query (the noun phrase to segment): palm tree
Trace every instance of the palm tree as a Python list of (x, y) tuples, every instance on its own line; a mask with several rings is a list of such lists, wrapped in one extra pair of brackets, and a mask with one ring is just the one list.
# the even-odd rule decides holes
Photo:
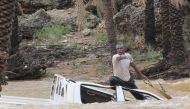
[(161, 43), (163, 50), (163, 54), (162, 52), (164, 59), (168, 60), (167, 59), (167, 57), (171, 49), (170, 39), (171, 35), (170, 30), (170, 24), (169, 20), (170, 22), (169, 16), (170, 12), (169, 11), (169, 0), (160, 0), (160, 6), (161, 4), (160, 11), (161, 16), (162, 32), (162, 38), (161, 36), (162, 41)]
[(12, 22), (14, 14), (15, 2), (17, 1), (13, 0), (0, 0), (0, 56), (1, 54), (0, 61), (0, 85), (3, 85), (5, 83), (3, 78), (5, 78), (1, 76), (3, 76), (3, 73), (5, 69), (5, 63), (6, 53), (8, 53), (8, 44), (9, 38), (12, 34)]
[(116, 39), (116, 34), (114, 25), (113, 16), (112, 9), (113, 9), (111, 4), (111, 0), (102, 0), (103, 4), (104, 12), (103, 11), (103, 16), (105, 20), (105, 23), (107, 34), (109, 38), (109, 43), (111, 51), (111, 55), (115, 54), (116, 50), (115, 51)]
[(145, 40), (146, 44), (154, 46), (156, 45), (156, 41), (155, 40), (156, 34), (155, 21), (154, 6), (154, 0), (145, 0), (146, 7), (145, 8)]
[(183, 17), (183, 13), (181, 9), (176, 7), (168, 0), (160, 0), (161, 8), (160, 7), (161, 11), (162, 29), (162, 34), (163, 40), (162, 45), (164, 46), (163, 49), (163, 56), (167, 61), (170, 65), (178, 65), (184, 62), (185, 60), (186, 52), (184, 44), (184, 39), (182, 33)]
[(171, 39), (170, 37), (171, 50), (169, 55), (171, 64), (174, 65), (178, 65), (184, 62), (186, 57), (186, 51), (184, 43), (185, 45), (185, 43), (183, 35), (183, 30), (184, 16), (183, 11), (179, 8), (178, 10), (174, 5), (170, 4), (170, 27)]
[[(184, 44), (184, 38), (182, 32), (182, 27), (184, 14), (183, 6), (187, 6), (187, 4), (182, 4), (186, 2), (181, 2), (184, 1), (188, 1), (186, 0), (159, 0), (160, 4), (161, 23), (162, 25), (162, 40), (161, 44), (163, 49), (163, 60), (159, 62), (159, 63), (152, 67), (144, 70), (143, 72), (148, 76), (152, 74), (157, 77), (161, 77), (160, 76), (168, 78), (168, 76), (172, 75), (173, 76), (177, 76), (181, 75), (184, 76), (180, 72), (184, 70), (179, 66), (187, 67), (184, 65), (187, 54)], [(171, 66), (176, 66), (174, 67), (177, 68), (172, 70)], [(179, 3), (182, 5), (175, 5)], [(162, 73), (160, 74), (154, 74), (156, 73)], [(187, 2), (185, 3), (190, 3), (188, 2)]]
[(18, 10), (19, 6), (18, 8), (18, 4), (19, 3), (15, 2), (15, 9), (16, 7), (15, 12), (13, 19), (13, 23), (12, 28), (13, 28), (12, 35), (10, 37), (10, 42), (9, 51), (9, 55), (11, 55), (15, 54), (18, 50), (19, 46), (18, 33), (18, 18), (17, 17), (19, 9)]

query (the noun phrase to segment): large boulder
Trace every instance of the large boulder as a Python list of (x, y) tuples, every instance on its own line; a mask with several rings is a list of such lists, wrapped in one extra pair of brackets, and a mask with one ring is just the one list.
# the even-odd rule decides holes
[(85, 5), (85, 10), (97, 16), (98, 16), (97, 9), (98, 8), (94, 5)]
[[(122, 33), (134, 36), (142, 36), (144, 35), (145, 19), (145, 5), (141, 3), (136, 2), (134, 2), (139, 0), (137, 0), (136, 0), (131, 3), (133, 4), (129, 4), (122, 9), (114, 16), (114, 21), (116, 22), (117, 30)], [(155, 0), (155, 23), (157, 35), (161, 34), (161, 19), (159, 11), (159, 4), (158, 0)], [(124, 22), (124, 26), (123, 27), (123, 22)], [(122, 25), (120, 25), (121, 23)]]
[(19, 27), (21, 36), (23, 36), (25, 38), (32, 38), (33, 35), (45, 25), (51, 21), (51, 17), (48, 15), (44, 9), (40, 9), (42, 10), (39, 10), (35, 13), (29, 16), (25, 19), (21, 20), (19, 23)]
[[(133, 36), (139, 35), (142, 36), (144, 35), (145, 19), (145, 5), (137, 0), (132, 0), (134, 1), (130, 4), (128, 4), (122, 9), (114, 16), (114, 19), (116, 23), (117, 29), (120, 33), (123, 33), (129, 35), (129, 34)], [(161, 22), (160, 5), (159, 0), (155, 0), (154, 2), (155, 12), (155, 18), (156, 34), (159, 41), (159, 37), (161, 34), (162, 29), (161, 28)], [(186, 15), (184, 19), (183, 34), (184, 34), (186, 38), (188, 43), (190, 42), (190, 25), (190, 15)], [(123, 24), (122, 25), (118, 25), (121, 24)], [(123, 25), (124, 24), (124, 27)]]
[(40, 9), (49, 10), (56, 8), (59, 9), (66, 9), (71, 7), (75, 5), (74, 4), (75, 0), (23, 0), (22, 5), (23, 3), (24, 13), (30, 14), (35, 12)]
[(91, 29), (96, 28), (96, 26), (100, 23), (100, 19), (96, 16), (90, 13), (88, 14), (86, 20), (87, 18), (87, 23), (86, 24), (87, 28)]
[[(137, 7), (133, 5), (129, 4), (131, 5), (127, 5), (125, 8), (120, 10), (120, 12), (119, 12), (114, 16), (114, 20), (116, 23), (117, 28), (119, 32), (123, 33), (132, 34), (143, 34), (144, 20), (144, 8), (143, 6), (139, 7)], [(124, 27), (123, 24), (121, 25), (123, 26), (119, 25), (122, 23), (125, 22), (126, 23)]]
[[(74, 6), (75, 1), (73, 0), (56, 0), (56, 4), (55, 5), (56, 9), (67, 9), (73, 6)], [(54, 0), (52, 0), (52, 1), (53, 1)]]
[(133, 0), (117, 0), (117, 5), (119, 10), (123, 9), (126, 5), (132, 3)]
[(24, 13), (30, 14), (35, 12), (40, 9), (45, 9), (46, 10), (53, 9), (55, 7), (56, 1), (54, 0), (23, 0), (22, 4), (24, 5), (22, 5), (24, 9)]
[(47, 11), (47, 14), (51, 17), (52, 21), (53, 22), (54, 22), (61, 25), (65, 26), (69, 25), (70, 27), (71, 25), (72, 31), (76, 31), (77, 29), (77, 22), (76, 24), (77, 18), (77, 13), (75, 9), (74, 8), (71, 8), (62, 10), (55, 9)]
[[(55, 9), (47, 11), (48, 15), (50, 15), (52, 19), (52, 22), (55, 22), (61, 25), (70, 25), (74, 31), (77, 30), (77, 10), (73, 8), (68, 8), (70, 9), (59, 10)], [(89, 12), (85, 11), (84, 13), (86, 17), (83, 19), (87, 20), (85, 22), (87, 23), (83, 24), (88, 28), (90, 29), (97, 28), (95, 27), (99, 24), (100, 20), (98, 17)]]

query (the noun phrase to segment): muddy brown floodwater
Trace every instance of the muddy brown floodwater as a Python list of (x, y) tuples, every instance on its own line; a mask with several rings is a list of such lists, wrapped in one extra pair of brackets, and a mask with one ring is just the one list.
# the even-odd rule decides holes
[[(156, 101), (136, 101), (116, 102), (99, 103), (85, 104), (70, 104), (54, 105), (50, 105), (28, 104), (19, 105), (15, 104), (0, 104), (0, 109), (190, 109), (190, 78), (186, 78), (188, 79), (183, 79), (170, 81), (158, 80), (154, 80), (151, 82), (155, 85), (158, 85), (158, 81), (163, 85), (168, 94), (169, 94), (174, 98), (170, 100)], [(42, 79), (44, 80), (26, 81), (11, 81), (10, 80), (9, 85), (3, 87), (3, 90), (2, 95), (20, 96), (24, 97), (45, 98), (49, 98), (52, 83), (51, 79)], [(143, 81), (137, 80), (136, 82), (139, 88), (150, 91), (159, 95), (155, 90), (143, 83)]]

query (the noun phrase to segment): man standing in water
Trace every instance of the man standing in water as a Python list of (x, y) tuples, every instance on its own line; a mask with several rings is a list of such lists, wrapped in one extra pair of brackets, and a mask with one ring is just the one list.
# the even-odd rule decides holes
[[(131, 54), (127, 53), (125, 53), (125, 49), (126, 50), (123, 44), (117, 44), (116, 46), (117, 54), (116, 54), (112, 57), (113, 71), (113, 75), (115, 76), (111, 76), (109, 80), (111, 86), (112, 85), (118, 85), (129, 88), (133, 89), (137, 89), (137, 85), (136, 87), (135, 82), (133, 78), (130, 74), (129, 71), (129, 67), (131, 66), (135, 71), (138, 75), (140, 79), (146, 79), (146, 76), (145, 76), (138, 70), (136, 66), (133, 62), (133, 58), (132, 58)], [(144, 96), (136, 92), (131, 92), (134, 96), (136, 99), (140, 100), (144, 100), (145, 98)]]

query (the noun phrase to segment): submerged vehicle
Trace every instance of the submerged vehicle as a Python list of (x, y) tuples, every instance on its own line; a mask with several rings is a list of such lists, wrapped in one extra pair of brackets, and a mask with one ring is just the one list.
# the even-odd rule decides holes
[(5, 103), (24, 104), (31, 104), (29, 103), (36, 104), (48, 104), (46, 105), (52, 104), (56, 104), (75, 103), (85, 104), (88, 103), (94, 103), (111, 102), (128, 101), (132, 100), (136, 100), (130, 92), (133, 91), (142, 94), (146, 97), (146, 100), (154, 99), (157, 100), (164, 100), (160, 97), (159, 96), (147, 91), (138, 89), (133, 89), (125, 88), (121, 86), (115, 86), (103, 85), (89, 82), (75, 81), (68, 79), (60, 75), (56, 74), (55, 74), (54, 78), (51, 92), (50, 99), (30, 98), (25, 97), (9, 96), (2, 95), (0, 98), (0, 103)]

